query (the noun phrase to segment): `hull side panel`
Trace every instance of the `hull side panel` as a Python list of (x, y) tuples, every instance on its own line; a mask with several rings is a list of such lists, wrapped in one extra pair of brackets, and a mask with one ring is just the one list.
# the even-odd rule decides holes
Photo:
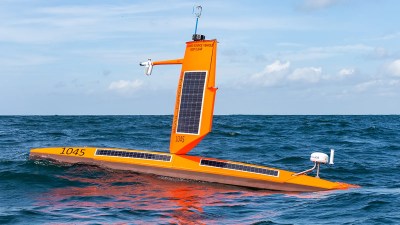
[[(32, 149), (30, 155), (30, 159), (46, 159), (64, 163), (83, 163), (108, 168), (122, 170), (127, 170), (139, 173), (153, 174), (163, 176), (210, 182), (254, 188), (295, 192), (303, 192), (327, 190), (343, 189), (343, 184), (332, 182), (317, 178), (304, 175), (298, 176), (292, 176), (294, 173), (288, 171), (236, 162), (223, 160), (218, 160), (220, 164), (228, 163), (232, 165), (278, 171), (278, 174), (274, 175), (258, 174), (253, 172), (241, 171), (231, 169), (208, 166), (201, 165), (201, 160), (217, 160), (193, 156), (183, 156), (166, 153), (161, 153), (145, 151), (108, 148), (74, 147), (60, 147), (56, 148), (50, 148)], [(99, 150), (109, 150), (115, 152), (120, 155), (124, 152), (123, 157), (119, 156), (113, 156), (97, 155)], [(163, 158), (168, 160), (158, 160), (139, 158), (132, 158), (127, 156), (142, 157), (147, 154), (157, 155), (157, 159)], [(77, 148), (79, 150), (84, 149), (85, 154), (75, 154)], [(65, 154), (67, 149), (70, 154)]]

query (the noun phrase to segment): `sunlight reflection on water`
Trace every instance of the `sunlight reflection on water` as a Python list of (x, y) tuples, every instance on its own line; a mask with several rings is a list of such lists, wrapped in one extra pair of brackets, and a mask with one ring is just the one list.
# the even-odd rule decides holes
[[(293, 198), (323, 198), (330, 193), (323, 192), (302, 194), (249, 189), (239, 187), (202, 182), (149, 175), (138, 174), (130, 172), (105, 170), (93, 166), (71, 166), (65, 174), (57, 176), (59, 178), (73, 183), (73, 186), (60, 187), (51, 189), (36, 200), (38, 205), (44, 213), (57, 214), (81, 220), (86, 218), (92, 220), (99, 216), (103, 217), (101, 222), (127, 221), (131, 218), (140, 218), (141, 223), (180, 224), (215, 224), (221, 219), (228, 221), (233, 218), (224, 214), (225, 209), (238, 209), (235, 211), (246, 213), (246, 210), (260, 211), (245, 219), (249, 222), (272, 217), (279, 215), (279, 211), (269, 210), (265, 208), (259, 208), (264, 204), (261, 200), (267, 196), (282, 195)], [(70, 208), (80, 209), (79, 213), (74, 213)], [(261, 201), (253, 201), (248, 199), (260, 198)], [(110, 221), (105, 220), (108, 216)], [(140, 221), (135, 221), (136, 225)]]

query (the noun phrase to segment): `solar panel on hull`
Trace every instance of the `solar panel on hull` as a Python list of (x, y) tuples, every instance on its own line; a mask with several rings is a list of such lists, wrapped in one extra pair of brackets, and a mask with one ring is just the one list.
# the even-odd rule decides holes
[(201, 116), (205, 86), (205, 82), (207, 75), (207, 71), (193, 71), (189, 72), (185, 72), (184, 75), (182, 87), (180, 103), (178, 116), (177, 133), (198, 134), (200, 129)]
[(129, 151), (113, 150), (98, 149), (97, 148), (96, 155), (107, 156), (121, 157), (128, 158), (134, 158), (151, 160), (166, 161), (171, 161), (171, 157), (170, 155), (156, 154), (151, 153), (135, 152)]
[(222, 168), (234, 170), (236, 170), (248, 172), (262, 174), (270, 176), (278, 176), (279, 172), (278, 170), (274, 170), (244, 165), (226, 162), (223, 162), (211, 160), (201, 159), (200, 165), (207, 166)]

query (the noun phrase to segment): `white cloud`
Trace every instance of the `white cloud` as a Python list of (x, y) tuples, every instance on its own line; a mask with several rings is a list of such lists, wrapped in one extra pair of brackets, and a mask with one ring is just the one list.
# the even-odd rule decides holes
[(356, 85), (355, 88), (356, 91), (359, 92), (363, 92), (367, 91), (367, 90), (377, 86), (379, 86), (383, 84), (383, 81), (381, 80), (373, 80), (365, 82), (364, 82)]
[(132, 33), (145, 32), (159, 32), (168, 29), (181, 29), (191, 26), (172, 16), (166, 17), (162, 19), (158, 19), (154, 15), (159, 12), (166, 12), (183, 7), (189, 4), (184, 2), (171, 5), (159, 4), (155, 2), (141, 4), (127, 4), (122, 6), (87, 4), (71, 6), (67, 5), (57, 6), (33, 6), (28, 10), (17, 13), (4, 13), (0, 11), (0, 41), (15, 43), (37, 43), (41, 44), (67, 42), (79, 40), (100, 40), (106, 38), (122, 36), (128, 36)]
[(381, 36), (377, 38), (373, 39), (374, 40), (389, 40), (396, 39), (400, 38), (400, 32), (395, 32), (397, 33), (393, 33)]
[(356, 85), (355, 87), (355, 91), (358, 92), (375, 92), (378, 94), (382, 95), (390, 93), (395, 93), (399, 94), (400, 80), (393, 80), (375, 79), (377, 80), (372, 80), (361, 83)]
[(341, 78), (343, 78), (348, 77), (354, 74), (355, 73), (355, 69), (351, 68), (344, 68), (340, 70), (339, 73), (338, 73)]
[(383, 54), (381, 49), (380, 52), (375, 52), (378, 50), (374, 47), (362, 44), (351, 44), (349, 45), (338, 45), (332, 46), (312, 47), (305, 49), (301, 49), (297, 51), (287, 51), (280, 55), (280, 56), (288, 59), (294, 61), (300, 61), (317, 60), (335, 57), (336, 56), (346, 56), (350, 54), (360, 54), (365, 55), (363, 54), (375, 55), (379, 53)]
[(263, 16), (255, 17), (257, 16), (250, 17), (247, 15), (242, 18), (241, 19), (239, 15), (235, 15), (235, 20), (225, 19), (219, 17), (215, 20), (207, 20), (202, 23), (202, 27), (216, 29), (221, 30), (244, 31), (254, 30), (277, 29), (306, 30), (314, 28), (308, 24), (311, 22), (309, 22), (301, 18), (294, 19), (289, 17), (276, 17), (271, 16), (267, 18)]
[(276, 73), (280, 72), (285, 71), (290, 67), (290, 62), (282, 63), (278, 60), (275, 61), (275, 62), (271, 64), (266, 66), (264, 70), (266, 74), (267, 73)]
[(400, 59), (398, 59), (390, 63), (387, 67), (387, 71), (388, 71), (390, 75), (395, 76), (399, 76), (400, 78)]
[(133, 81), (125, 80), (118, 80), (120, 81), (115, 81), (110, 84), (108, 88), (109, 90), (116, 91), (120, 93), (124, 93), (127, 94), (135, 92), (140, 89), (143, 85), (143, 81), (139, 80), (131, 80)]
[(58, 60), (57, 58), (49, 56), (39, 55), (25, 54), (27, 55), (7, 55), (7, 57), (4, 57), (0, 55), (0, 66), (5, 67), (28, 66), (34, 66), (48, 64), (52, 63)]
[(282, 47), (302, 47), (305, 45), (303, 44), (291, 42), (279, 42), (281, 43), (277, 43), (276, 45)]
[(334, 5), (340, 1), (341, 0), (305, 0), (303, 3), (302, 7), (307, 10), (315, 10), (327, 8)]
[(288, 80), (293, 81), (303, 81), (309, 83), (316, 83), (321, 80), (322, 76), (322, 69), (320, 66), (319, 68), (313, 67), (305, 67), (303, 68), (299, 68), (294, 70), (287, 78)]
[(341, 45), (325, 47), (314, 47), (309, 49), (309, 51), (316, 52), (331, 52), (340, 53), (359, 52), (366, 52), (375, 50), (375, 48), (374, 47), (362, 44), (352, 44), (350, 45)]
[(264, 86), (272, 86), (277, 84), (284, 79), (287, 73), (290, 66), (290, 62), (288, 61), (284, 63), (279, 60), (277, 60), (271, 64), (266, 66), (263, 71), (262, 71), (251, 76), (251, 80), (256, 83), (260, 83)]
[(382, 58), (386, 58), (391, 56), (391, 53), (386, 49), (381, 47), (377, 47), (372, 53), (372, 57), (380, 59)]
[(395, 87), (399, 86), (400, 88), (400, 80), (391, 80), (387, 83), (391, 86), (397, 86)]
[(290, 61), (284, 62), (279, 61), (281, 60), (277, 60), (271, 64), (267, 65), (264, 70), (251, 76), (251, 82), (258, 85), (267, 86), (275, 86), (279, 84), (284, 84), (288, 82), (294, 83), (298, 82), (307, 83), (315, 83), (319, 82), (324, 79), (329, 79), (329, 76), (324, 76), (321, 67), (304, 67), (292, 69), (290, 67)]

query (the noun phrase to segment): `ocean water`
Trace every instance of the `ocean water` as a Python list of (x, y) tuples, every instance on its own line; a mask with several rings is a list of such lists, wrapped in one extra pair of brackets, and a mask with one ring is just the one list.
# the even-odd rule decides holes
[(172, 116), (0, 116), (0, 223), (9, 224), (400, 224), (400, 116), (395, 115), (381, 116), (262, 116), (230, 115), (215, 117), (212, 132), (190, 154), (259, 164), (294, 171), (301, 171), (312, 167), (309, 157), (312, 152), (318, 151), (329, 153), (330, 148), (335, 149), (335, 165), (322, 165), (320, 176), (325, 179), (355, 184), (362, 187), (347, 190), (306, 193), (289, 193), (250, 189), (232, 186), (119, 171), (84, 165), (65, 165), (42, 161), (29, 161), (29, 149), (37, 147), (62, 146), (93, 146), (168, 151)]

